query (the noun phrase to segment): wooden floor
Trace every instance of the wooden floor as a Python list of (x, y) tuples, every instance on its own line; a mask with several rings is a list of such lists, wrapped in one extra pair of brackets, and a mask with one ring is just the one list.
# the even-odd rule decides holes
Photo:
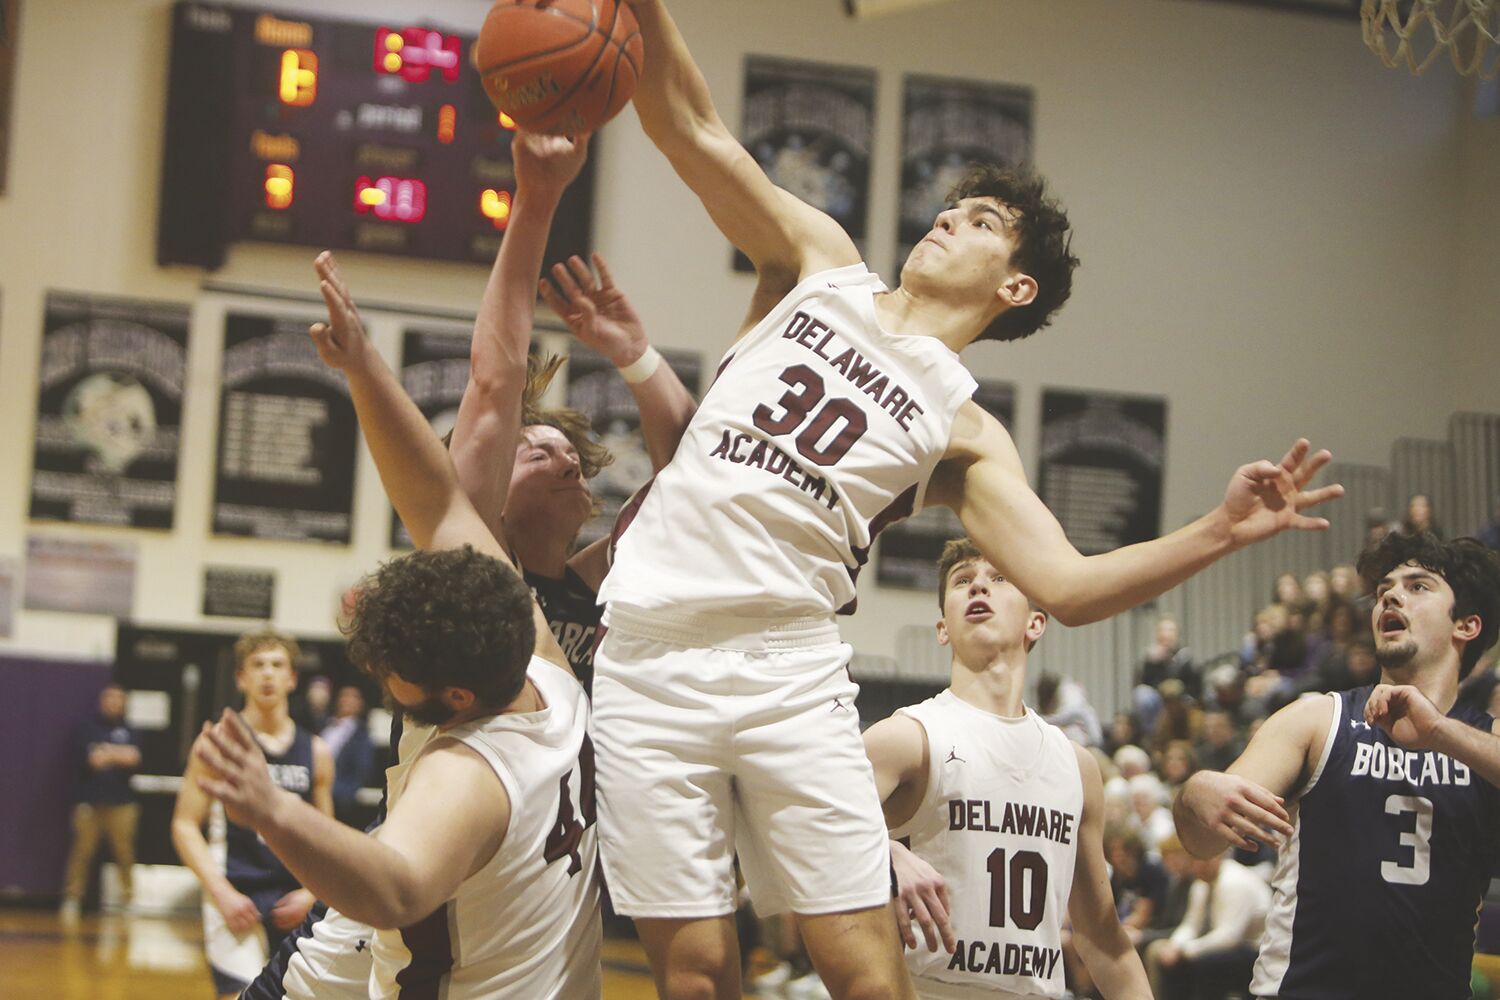
[[(114, 915), (84, 916), (75, 928), (66, 928), (53, 912), (0, 908), (0, 997), (4, 1000), (214, 1000), (212, 985), (202, 951), (201, 922), (194, 916), (162, 918)], [(605, 947), (604, 1000), (649, 1000), (656, 997), (640, 946), (634, 941), (607, 941)]]

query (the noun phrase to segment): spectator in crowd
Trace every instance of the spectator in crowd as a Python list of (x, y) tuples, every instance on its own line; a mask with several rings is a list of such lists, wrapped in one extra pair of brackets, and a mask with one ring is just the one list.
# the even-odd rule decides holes
[(1232, 717), (1226, 709), (1216, 707), (1204, 712), (1202, 731), (1195, 749), (1197, 766), (1213, 770), (1225, 770), (1243, 751), (1244, 745), (1240, 740)]
[(332, 793), (335, 817), (348, 825), (363, 827), (358, 814), (357, 793), (371, 781), (376, 752), (369, 734), (366, 703), (363, 692), (358, 686), (350, 684), (339, 688), (334, 706), (334, 715), (323, 728), (320, 735), (334, 757), (335, 773)]
[(1392, 518), (1386, 508), (1377, 506), (1369, 509), (1366, 514), (1365, 523), (1365, 548), (1374, 548), (1389, 532), (1400, 529), (1401, 522)]
[(1155, 774), (1147, 772), (1129, 779), (1128, 783), (1135, 828), (1147, 851), (1154, 855), (1158, 852), (1160, 843), (1175, 832), (1175, 825), (1168, 805), (1169, 801), (1166, 788)]
[(1221, 854), (1208, 858), (1189, 861), (1195, 880), (1189, 891), (1187, 910), (1181, 923), (1167, 939), (1155, 941), (1145, 951), (1146, 964), (1156, 1000), (1220, 1000), (1228, 991), (1246, 991), (1271, 900), (1270, 888), (1259, 875)]
[(1223, 663), (1209, 671), (1205, 679), (1206, 685), (1205, 708), (1221, 710), (1229, 714), (1237, 728), (1249, 723), (1251, 716), (1245, 698), (1245, 675), (1234, 663)]
[(1188, 695), (1181, 681), (1169, 678), (1161, 684), (1162, 708), (1152, 735), (1150, 749), (1152, 756), (1159, 759), (1171, 741), (1180, 740), (1195, 741), (1200, 726), (1201, 712), (1194, 702)]
[(126, 694), (120, 684), (108, 683), (99, 694), (97, 715), (82, 727), (78, 737), (78, 757), (82, 778), (73, 815), (74, 840), (67, 864), (61, 916), (69, 924), (78, 919), (91, 868), (102, 836), (107, 837), (118, 869), (125, 903), (132, 901), (138, 805), (129, 784), (130, 774), (141, 765), (142, 735), (125, 722)]
[(1302, 585), (1305, 600), (1303, 609), (1306, 619), (1308, 629), (1315, 631), (1323, 631), (1325, 621), (1334, 600), (1328, 574), (1321, 571), (1315, 571), (1304, 578)]
[(1408, 501), (1405, 514), (1401, 523), (1400, 530), (1409, 536), (1427, 531), (1440, 539), (1445, 537), (1441, 528), (1434, 519), (1430, 499), (1427, 495), (1419, 493), (1411, 496)]
[(1137, 949), (1143, 953), (1151, 942), (1168, 938), (1182, 922), (1186, 916), (1191, 887), (1195, 882), (1191, 866), (1191, 859), (1175, 833), (1163, 839), (1158, 848), (1161, 866), (1168, 879), (1161, 906), (1154, 910), (1150, 924), (1133, 939)]
[(1081, 684), (1058, 675), (1043, 672), (1039, 677), (1037, 684), (1037, 711), (1045, 721), (1062, 729), (1069, 739), (1085, 747), (1099, 746), (1103, 741), (1102, 725), (1096, 711), (1088, 701), (1087, 693)]
[(1186, 740), (1173, 740), (1167, 744), (1162, 756), (1160, 775), (1170, 794), (1174, 795), (1198, 768), (1193, 748), (1193, 744)]
[[(1106, 826), (1103, 837), (1104, 855), (1110, 866), (1110, 884), (1120, 922), (1133, 946), (1152, 923), (1154, 916), (1164, 907), (1169, 880), (1161, 865), (1149, 857), (1138, 833), (1125, 825), (1115, 824)], [(1092, 993), (1094, 985), (1069, 930), (1065, 928), (1062, 939), (1063, 957), (1070, 989), (1077, 995), (1086, 996)]]
[(1140, 743), (1140, 732), (1133, 713), (1122, 711), (1115, 714), (1105, 735), (1103, 750), (1111, 759), (1124, 746)]
[(1162, 682), (1170, 678), (1181, 681), (1189, 694), (1195, 697), (1200, 693), (1199, 676), (1190, 653), (1182, 644), (1180, 625), (1176, 618), (1170, 615), (1162, 615), (1156, 621), (1153, 641), (1146, 650), (1138, 674), (1137, 684), (1159, 689)]
[(1363, 594), (1363, 588), (1355, 567), (1351, 564), (1339, 564), (1331, 569), (1329, 573), (1329, 584), (1331, 593), (1334, 598), (1353, 603), (1358, 601)]
[(1281, 607), (1290, 613), (1300, 610), (1305, 610), (1307, 599), (1301, 583), (1295, 574), (1287, 572), (1279, 575), (1273, 586), (1271, 604), (1267, 607)]
[(330, 707), (332, 700), (332, 683), (326, 676), (318, 675), (310, 679), (301, 697), (301, 708), (294, 713), (294, 718), (310, 732), (320, 733), (330, 720)]

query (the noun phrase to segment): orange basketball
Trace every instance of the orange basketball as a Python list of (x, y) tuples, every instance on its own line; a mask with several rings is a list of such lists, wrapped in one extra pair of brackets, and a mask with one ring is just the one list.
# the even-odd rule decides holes
[(476, 61), (487, 93), (494, 105), (524, 129), (553, 133), (574, 134), (596, 130), (620, 111), (633, 95), (642, 65), (643, 45), (634, 15), (622, 0), (499, 0), (487, 15), (476, 46)]

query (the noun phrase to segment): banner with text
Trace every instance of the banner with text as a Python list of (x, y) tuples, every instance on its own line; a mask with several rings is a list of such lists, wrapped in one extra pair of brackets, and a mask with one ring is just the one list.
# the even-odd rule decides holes
[(322, 364), (307, 333), (309, 318), (231, 311), (225, 318), (223, 370), (213, 515), (214, 534), (298, 541), (350, 542), (357, 423), (344, 374)]
[(53, 292), (47, 294), (42, 342), (30, 518), (128, 527), (169, 529), (173, 526), (187, 348), (189, 309), (186, 305)]
[(1161, 532), (1167, 404), (1164, 398), (1049, 389), (1043, 391), (1038, 480), (1040, 497), (1058, 519), (1072, 544), (1088, 556), (1157, 537)]

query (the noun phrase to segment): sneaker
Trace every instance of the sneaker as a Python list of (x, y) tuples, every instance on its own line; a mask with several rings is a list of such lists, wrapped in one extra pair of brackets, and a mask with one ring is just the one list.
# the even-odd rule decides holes
[(784, 994), (787, 1000), (831, 1000), (831, 996), (816, 972), (812, 972), (786, 984)]
[(753, 994), (763, 996), (779, 996), (781, 988), (791, 980), (791, 963), (782, 961), (767, 969), (749, 976), (746, 983), (748, 991)]
[(63, 925), (69, 927), (76, 926), (79, 922), (81, 914), (80, 900), (67, 897), (62, 903), (59, 909), (59, 917)]

